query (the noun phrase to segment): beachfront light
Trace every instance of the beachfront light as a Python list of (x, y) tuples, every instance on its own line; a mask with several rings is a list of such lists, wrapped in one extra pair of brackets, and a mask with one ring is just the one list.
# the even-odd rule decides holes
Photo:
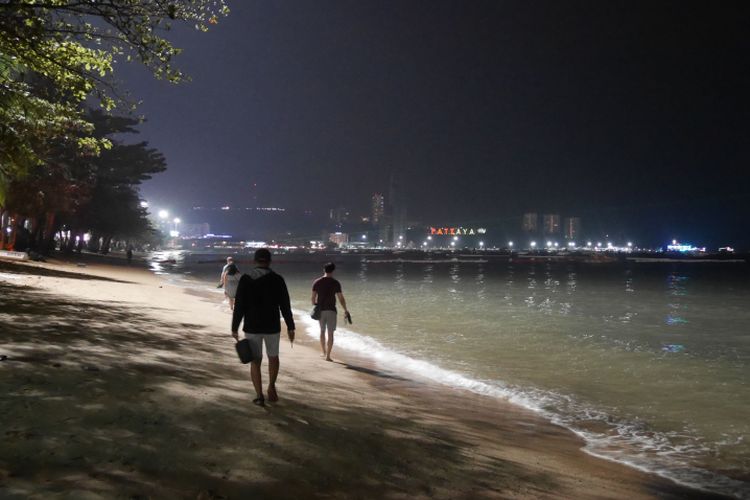
[(513, 241), (509, 241), (508, 244), (508, 246), (512, 248), (514, 244)]
[(168, 211), (163, 209), (158, 212), (158, 214), (159, 218), (164, 219), (166, 219), (169, 215)]
[(427, 240), (431, 240), (430, 241), (432, 240), (432, 236), (427, 236)]
[(554, 247), (557, 248), (558, 246), (558, 242), (554, 242)]
[(550, 241), (548, 241), (546, 245), (548, 248), (551, 247), (552, 247), (552, 242)]
[(575, 242), (570, 241), (572, 242), (568, 242), (568, 246), (570, 247), (574, 247), (576, 246), (575, 243)]
[(484, 242), (483, 241), (479, 241), (479, 246), (482, 247), (484, 246)]
[(598, 247), (596, 248), (600, 248), (602, 246), (601, 242), (597, 242), (596, 246)]
[(173, 221), (176, 225), (177, 224), (181, 223), (181, 219), (177, 217), (173, 219)]
[(631, 242), (627, 242), (627, 246), (630, 247), (634, 246), (633, 245), (633, 243)]
[(588, 241), (586, 245), (589, 247), (593, 246), (592, 245), (592, 242), (590, 241)]
[(451, 246), (455, 247), (455, 241), (453, 242), (451, 242)]
[(149, 207), (149, 203), (146, 201), (141, 201), (140, 203), (140, 207), (143, 208), (147, 208)]
[(530, 243), (530, 247), (534, 248), (535, 246), (536, 248), (536, 243), (535, 241), (531, 241)]
[(361, 240), (366, 240), (367, 238), (367, 236), (363, 234), (361, 238), (363, 239)]
[(403, 235), (400, 235), (399, 238), (399, 240), (403, 240)]
[(179, 236), (179, 232), (175, 230), (172, 230), (169, 232), (170, 236), (170, 237), (175, 238)]
[(455, 241), (457, 241), (458, 240), (458, 236), (454, 236), (453, 239)]

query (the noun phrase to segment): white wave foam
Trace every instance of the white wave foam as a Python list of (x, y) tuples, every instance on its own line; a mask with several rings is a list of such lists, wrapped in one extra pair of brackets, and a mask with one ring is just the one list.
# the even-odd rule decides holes
[[(690, 465), (690, 457), (708, 451), (698, 444), (676, 446), (670, 442), (668, 435), (650, 431), (637, 423), (614, 421), (608, 412), (586, 406), (571, 396), (532, 388), (521, 388), (496, 380), (478, 380), (452, 370), (445, 369), (431, 362), (414, 358), (386, 347), (375, 339), (346, 328), (337, 328), (340, 334), (336, 338), (336, 346), (371, 358), (387, 369), (455, 388), (467, 390), (485, 396), (504, 399), (541, 415), (545, 418), (572, 431), (586, 442), (584, 451), (594, 456), (627, 465), (646, 472), (654, 473), (686, 486), (741, 498), (750, 498), (750, 485), (713, 472)], [(294, 310), (295, 315), (301, 318), (308, 336), (318, 339), (319, 333), (318, 321), (311, 319), (307, 311)], [(593, 421), (606, 424), (609, 430), (605, 433), (586, 430), (580, 424)]]

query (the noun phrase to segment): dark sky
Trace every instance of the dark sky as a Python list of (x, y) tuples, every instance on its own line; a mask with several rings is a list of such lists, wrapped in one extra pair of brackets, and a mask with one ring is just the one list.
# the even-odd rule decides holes
[(400, 170), (406, 184), (409, 218), (431, 223), (483, 223), (514, 219), (527, 210), (580, 215), (587, 230), (647, 238), (693, 238), (718, 242), (747, 240), (750, 197), (750, 34), (750, 3), (715, 2), (511, 1), (228, 1), (232, 14), (207, 34), (182, 29), (172, 38), (184, 51), (177, 61), (194, 81), (178, 87), (155, 81), (137, 67), (119, 68), (126, 85), (143, 103), (138, 110), (148, 118), (141, 134), (168, 157), (169, 170), (144, 186), (144, 196), (163, 205), (242, 203), (321, 211), (342, 204), (365, 214), (370, 194), (387, 191), (389, 173)]

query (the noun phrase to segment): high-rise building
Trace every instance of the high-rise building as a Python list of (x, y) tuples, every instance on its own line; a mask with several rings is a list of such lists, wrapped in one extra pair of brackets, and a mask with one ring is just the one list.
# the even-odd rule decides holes
[(555, 235), (559, 234), (560, 230), (560, 218), (559, 214), (544, 214), (543, 219), (543, 229), (545, 235)]
[(564, 219), (563, 230), (563, 235), (567, 240), (574, 241), (580, 237), (581, 231), (581, 221), (580, 217), (567, 217)]
[(522, 220), (522, 229), (524, 233), (532, 234), (536, 234), (538, 231), (538, 214), (534, 212), (524, 213)]
[(329, 214), (329, 219), (335, 224), (339, 226), (348, 221), (349, 211), (345, 207), (341, 206), (334, 209), (330, 209)]
[(392, 228), (391, 243), (395, 246), (405, 238), (406, 226), (406, 207), (404, 190), (402, 177), (396, 173), (392, 173), (390, 179), (389, 193), (390, 213)]
[(382, 194), (376, 193), (372, 195), (371, 204), (371, 218), (370, 220), (373, 225), (378, 226), (382, 222), (385, 211), (385, 206), (384, 197)]

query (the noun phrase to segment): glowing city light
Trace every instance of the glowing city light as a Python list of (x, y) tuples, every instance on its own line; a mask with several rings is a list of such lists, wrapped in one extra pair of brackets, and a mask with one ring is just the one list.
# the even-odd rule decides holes
[(601, 242), (597, 242), (596, 246), (598, 247), (596, 248), (601, 248), (602, 244)]
[(586, 247), (590, 247), (592, 246), (592, 242), (590, 241), (588, 241), (586, 245), (588, 246)]
[(431, 240), (430, 241), (432, 240), (432, 236), (427, 236), (427, 240)]
[(458, 236), (454, 236), (453, 239), (455, 241), (457, 241), (458, 240)]
[(576, 246), (575, 243), (576, 242), (571, 242), (573, 241), (569, 242), (568, 241), (568, 246), (571, 247), (571, 248)]
[(627, 246), (630, 247), (634, 246), (633, 245), (633, 243), (631, 242), (627, 242)]
[(175, 224), (179, 224), (181, 223), (181, 219), (179, 217), (175, 217), (173, 220), (173, 221)]
[(455, 247), (455, 241), (453, 242), (451, 242), (451, 246), (454, 247)]
[(530, 247), (534, 248), (535, 246), (536, 248), (536, 243), (535, 241), (531, 241), (530, 243)]
[(513, 241), (509, 241), (508, 244), (509, 247), (512, 248), (514, 244)]
[(140, 203), (140, 207), (143, 208), (147, 208), (149, 207), (149, 203), (146, 201), (141, 201)]
[(548, 248), (553, 246), (552, 242), (550, 241), (548, 241), (546, 245)]
[(482, 247), (484, 246), (484, 242), (483, 241), (479, 241), (479, 246)]
[(166, 219), (169, 215), (168, 211), (163, 209), (158, 212), (158, 214), (159, 218), (164, 219)]
[(367, 238), (367, 236), (363, 234), (361, 237), (362, 240), (366, 240)]

